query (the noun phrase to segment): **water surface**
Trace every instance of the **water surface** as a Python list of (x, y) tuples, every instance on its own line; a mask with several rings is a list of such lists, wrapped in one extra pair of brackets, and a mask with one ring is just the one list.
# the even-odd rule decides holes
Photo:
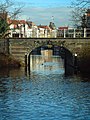
[[(5, 70), (0, 71), (0, 120), (90, 120), (90, 83), (88, 78), (82, 78), (78, 76), (71, 76), (65, 77), (64, 72), (63, 64), (63, 60), (59, 57), (52, 56), (51, 58), (44, 58), (41, 56), (32, 56), (31, 59), (31, 64), (30, 71), (25, 71), (25, 69), (24, 68), (11, 70)], [(87, 80), (86, 81), (86, 82), (83, 81)]]

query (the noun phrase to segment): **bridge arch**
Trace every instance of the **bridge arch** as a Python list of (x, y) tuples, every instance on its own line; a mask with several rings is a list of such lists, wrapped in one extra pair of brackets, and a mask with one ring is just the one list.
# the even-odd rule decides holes
[(41, 54), (42, 47), (44, 50), (52, 50), (53, 52), (52, 56), (53, 55), (56, 55), (55, 52), (56, 49), (58, 49), (58, 56), (62, 56), (60, 57), (64, 60), (64, 64), (65, 74), (72, 74), (72, 73), (74, 70), (74, 58), (72, 53), (70, 52), (72, 51), (70, 51), (66, 48), (63, 46), (59, 45), (57, 46), (52, 44), (48, 44), (46, 45), (40, 46), (33, 49), (32, 48), (32, 52), (31, 49), (28, 53), (28, 57), (27, 55), (28, 61), (28, 66), (30, 66), (30, 56), (36, 48), (37, 50), (38, 48), (38, 52), (37, 52), (40, 56)]
[[(66, 69), (65, 70), (67, 71), (67, 68), (73, 68), (73, 63), (74, 57), (73, 59), (73, 54), (78, 53), (79, 55), (80, 50), (83, 46), (84, 45), (88, 44), (88, 46), (90, 42), (88, 39), (86, 42), (86, 39), (73, 39), (75, 38), (71, 39), (67, 38), (66, 39), (56, 38), (27, 38), (29, 39), (25, 38), (18, 38), (14, 39), (8, 39), (8, 52), (9, 50), (8, 54), (9, 53), (15, 58), (22, 62), (23, 65), (25, 65), (25, 56), (27, 55), (29, 58), (29, 55), (32, 51), (34, 49), (41, 46), (45, 46), (45, 45), (50, 47), (51, 46), (59, 46), (61, 50), (62, 49), (64, 49), (60, 51), (60, 55), (63, 57), (64, 57), (66, 67), (65, 67)], [(69, 67), (67, 67), (68, 65)]]

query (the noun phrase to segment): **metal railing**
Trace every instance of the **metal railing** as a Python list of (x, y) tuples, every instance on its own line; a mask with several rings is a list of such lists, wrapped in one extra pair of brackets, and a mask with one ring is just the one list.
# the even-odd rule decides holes
[(58, 30), (57, 33), (57, 37), (70, 38), (84, 38), (89, 37), (90, 39), (90, 28), (77, 29), (73, 28), (71, 29), (69, 29), (65, 30), (67, 29), (62, 30)]

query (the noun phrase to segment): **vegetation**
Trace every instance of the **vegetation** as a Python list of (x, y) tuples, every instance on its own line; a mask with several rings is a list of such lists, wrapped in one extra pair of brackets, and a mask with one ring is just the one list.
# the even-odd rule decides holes
[[(8, 16), (9, 18), (10, 19), (15, 19), (17, 16), (21, 11), (21, 8), (23, 7), (18, 7), (16, 8), (14, 4), (15, 3), (13, 3), (9, 0), (0, 0), (0, 38), (4, 38), (8, 37), (9, 34), (8, 29), (9, 31), (9, 27), (11, 23), (9, 25), (8, 20)], [(8, 55), (3, 54), (5, 53), (0, 53), (0, 68), (5, 67), (16, 67), (14, 68), (19, 67), (21, 66), (19, 61), (15, 60), (15, 59)]]
[(9, 26), (6, 20), (2, 18), (1, 20), (0, 18), (0, 38), (4, 38), (8, 35), (7, 32), (9, 30)]
[(71, 3), (71, 7), (73, 8), (72, 13), (72, 20), (75, 26), (80, 26), (83, 18), (82, 18), (85, 13), (90, 6), (90, 0), (75, 0), (75, 1)]
[[(3, 0), (5, 1), (0, 0), (0, 38), (4, 38), (8, 36), (9, 33), (8, 32), (10, 24), (8, 22), (7, 17), (9, 14), (10, 18), (11, 19), (15, 19), (17, 16), (21, 11), (21, 8), (23, 7), (17, 7), (19, 8), (14, 7), (14, 3), (13, 3), (9, 0)], [(11, 10), (12, 8), (12, 12)]]

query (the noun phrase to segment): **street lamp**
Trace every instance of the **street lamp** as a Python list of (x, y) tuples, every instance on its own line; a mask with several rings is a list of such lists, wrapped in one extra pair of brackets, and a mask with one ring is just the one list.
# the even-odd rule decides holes
[(75, 57), (77, 57), (77, 54), (75, 52)]
[(77, 53), (75, 53), (74, 56), (74, 69), (75, 75), (77, 72), (77, 65), (78, 67), (77, 62)]

